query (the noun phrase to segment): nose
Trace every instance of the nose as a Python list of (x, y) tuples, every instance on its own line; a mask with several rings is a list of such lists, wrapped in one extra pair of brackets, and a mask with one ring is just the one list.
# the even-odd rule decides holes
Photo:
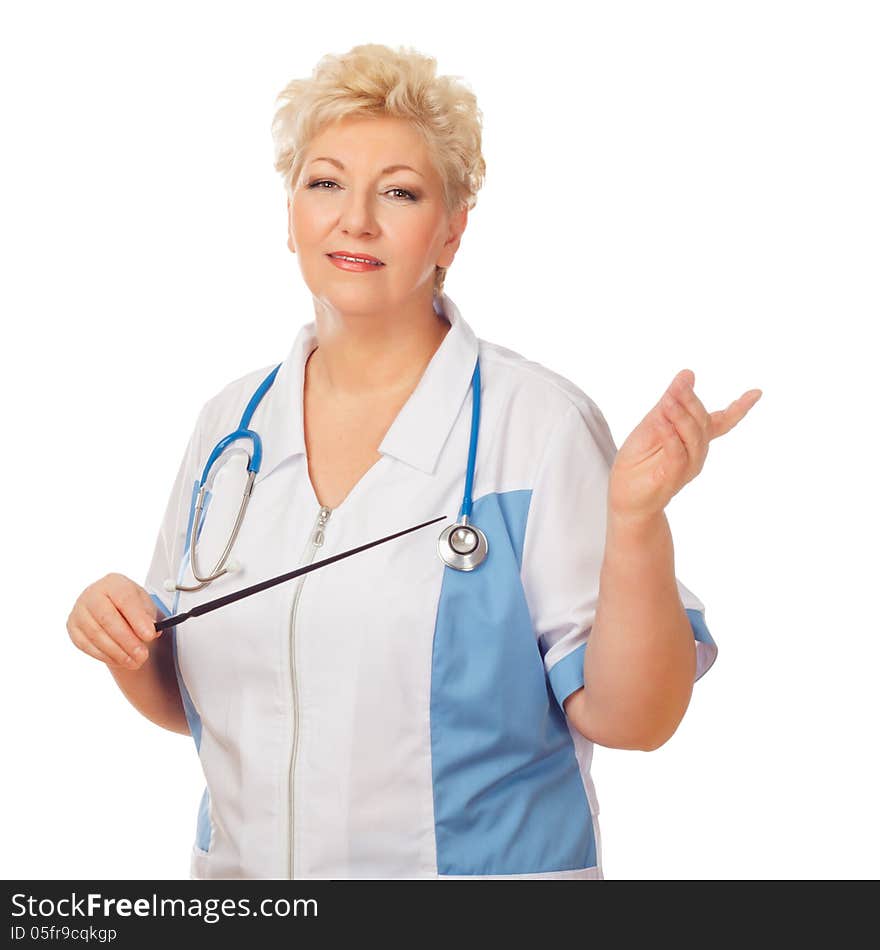
[(345, 232), (358, 235), (375, 233), (378, 228), (371, 194), (366, 192), (359, 192), (355, 189), (350, 189), (345, 197), (340, 217), (340, 226)]

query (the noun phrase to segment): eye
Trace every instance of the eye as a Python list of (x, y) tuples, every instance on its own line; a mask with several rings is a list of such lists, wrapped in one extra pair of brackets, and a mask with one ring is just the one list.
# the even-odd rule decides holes
[[(410, 192), (401, 188), (394, 188), (389, 189), (389, 193), (396, 192), (404, 196), (406, 201), (417, 201), (418, 199)], [(338, 188), (338, 186), (334, 181), (321, 179), (323, 180), (316, 180), (308, 184), (307, 188), (313, 189), (320, 185), (330, 185), (334, 188)], [(330, 189), (320, 189), (323, 190), (332, 190)]]

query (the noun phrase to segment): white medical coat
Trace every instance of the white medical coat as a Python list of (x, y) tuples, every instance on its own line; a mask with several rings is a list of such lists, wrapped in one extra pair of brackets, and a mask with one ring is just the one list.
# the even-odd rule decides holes
[[(248, 400), (273, 367), (263, 367), (227, 385), (203, 406), (179, 469), (144, 585), (165, 616), (444, 514), (447, 519), (182, 624), (171, 632), (179, 688), (206, 779), (190, 861), (193, 878), (602, 878), (599, 806), (590, 772), (593, 745), (568, 722), (561, 703), (583, 684), (584, 649), (596, 615), (606, 522), (607, 479), (617, 448), (597, 404), (569, 380), (505, 348), (478, 339), (445, 293), (434, 304), (452, 326), (379, 447), (381, 456), (336, 509), (322, 511), (309, 479), (303, 431), (303, 389), (305, 360), (317, 344), (315, 322), (304, 325), (250, 422), (262, 440), (262, 464), (233, 554), (243, 566), (196, 593), (167, 593), (165, 578), (193, 584), (187, 541), (198, 479), (215, 443), (237, 427)], [(437, 536), (461, 511), (473, 401), (470, 385), (478, 352), (483, 386), (471, 521), (488, 536), (489, 557), (471, 573), (452, 570), (438, 558)], [(241, 441), (227, 448), (216, 467), (197, 548), (201, 573), (213, 567), (239, 507), (245, 461)], [(696, 640), (698, 679), (718, 654), (699, 598), (676, 581)]]

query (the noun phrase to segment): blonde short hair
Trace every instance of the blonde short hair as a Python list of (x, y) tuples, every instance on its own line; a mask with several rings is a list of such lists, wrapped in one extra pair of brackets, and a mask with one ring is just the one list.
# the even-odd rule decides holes
[[(481, 151), (482, 114), (469, 87), (456, 81), (462, 77), (436, 75), (436, 60), (404, 46), (394, 49), (378, 44), (362, 44), (343, 54), (329, 54), (322, 57), (309, 78), (291, 80), (275, 100), (278, 107), (271, 123), (276, 169), (282, 176), (287, 193), (292, 197), (309, 142), (327, 123), (347, 117), (386, 116), (409, 120), (423, 136), (435, 167), (443, 183), (443, 196), (447, 213), (473, 208), (487, 168)], [(446, 267), (435, 268), (434, 294), (442, 293)]]

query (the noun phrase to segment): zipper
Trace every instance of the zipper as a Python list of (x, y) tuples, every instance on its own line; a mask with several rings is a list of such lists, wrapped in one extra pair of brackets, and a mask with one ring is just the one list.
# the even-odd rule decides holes
[[(288, 780), (288, 801), (289, 809), (288, 832), (288, 878), (294, 880), (294, 862), (293, 853), (294, 837), (293, 833), (294, 821), (294, 771), (299, 742), (299, 721), (298, 698), (295, 663), (295, 619), (302, 587), (308, 577), (304, 576), (299, 579), (294, 596), (290, 614), (289, 631), (290, 674), (292, 687), (294, 716), (293, 721), (294, 735), (291, 751)], [(333, 510), (325, 506), (321, 506), (314, 526), (303, 562), (303, 566), (313, 561), (319, 549), (324, 543), (325, 526)]]

